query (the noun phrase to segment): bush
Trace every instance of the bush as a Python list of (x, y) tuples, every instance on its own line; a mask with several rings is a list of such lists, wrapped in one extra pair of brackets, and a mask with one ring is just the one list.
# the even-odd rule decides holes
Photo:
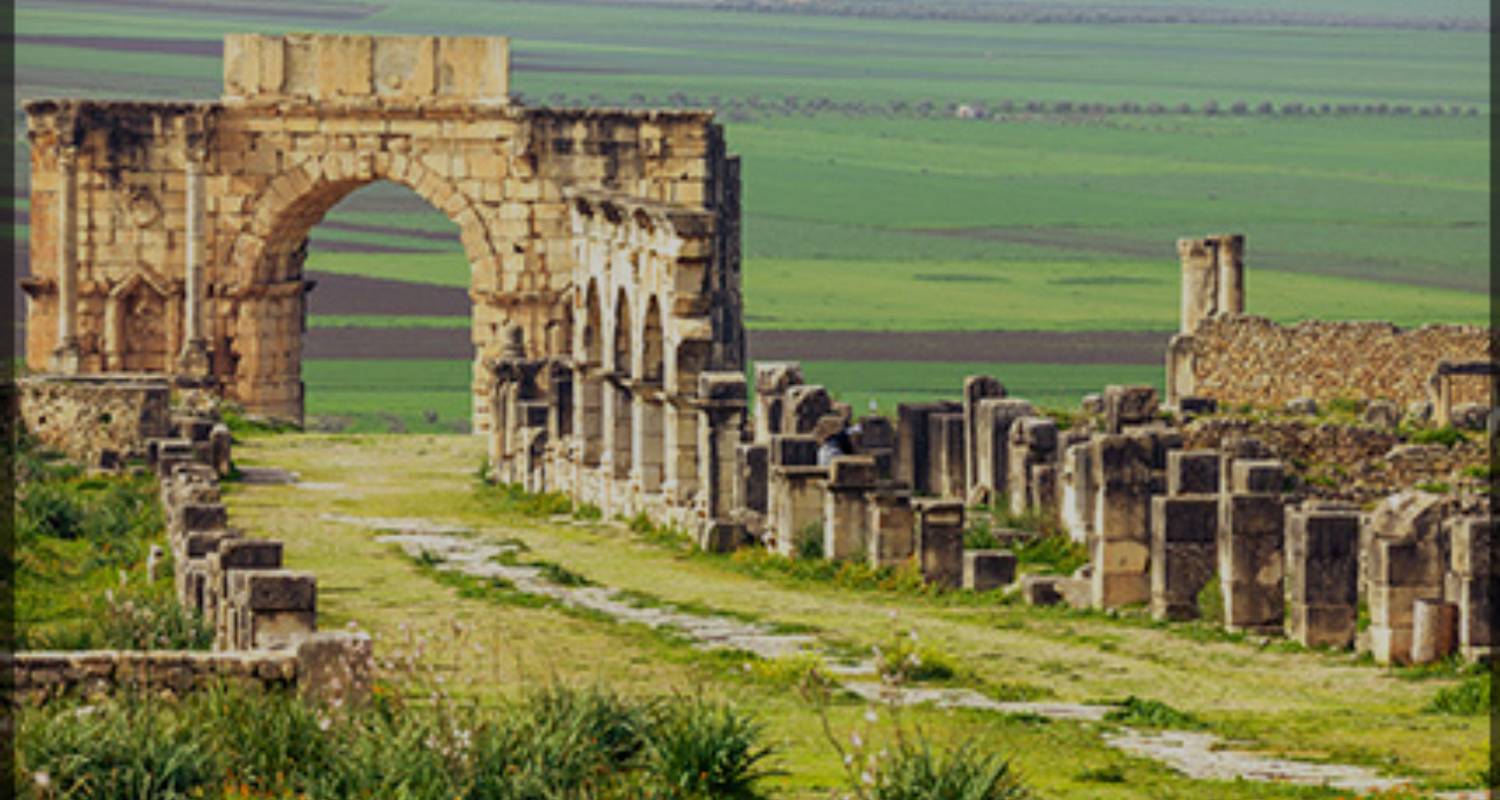
[(1212, 626), (1220, 626), (1224, 621), (1224, 605), (1220, 582), (1216, 574), (1207, 581), (1197, 595), (1196, 604), (1202, 621)]
[(758, 797), (757, 782), (771, 774), (763, 765), (772, 753), (769, 748), (759, 743), (763, 730), (759, 723), (728, 706), (698, 699), (691, 702), (666, 706), (647, 738), (653, 772), (666, 786), (671, 796), (738, 799)]
[(755, 798), (771, 751), (761, 743), (761, 725), (728, 705), (680, 698), (631, 700), (606, 691), (552, 687), (494, 705), (454, 707), (449, 700), (410, 706), (388, 691), (378, 691), (370, 703), (356, 708), (335, 709), (308, 704), (292, 693), (229, 688), (199, 692), (178, 700), (122, 695), (88, 707), (65, 701), (23, 711), (17, 743), (18, 787), (22, 797), (161, 799), (212, 796), (404, 797), (413, 799), (570, 797), (611, 798)]
[(883, 678), (899, 683), (948, 680), (957, 676), (962, 669), (958, 661), (934, 645), (921, 642), (913, 629), (905, 633), (897, 632), (883, 644), (875, 649), (876, 669)]
[(1468, 677), (1461, 684), (1440, 690), (1423, 710), (1428, 713), (1462, 716), (1475, 716), (1491, 712), (1492, 675), (1487, 672)]
[(824, 523), (821, 520), (808, 524), (796, 532), (793, 543), (793, 549), (799, 559), (811, 560), (824, 558)]
[(1029, 565), (1042, 572), (1069, 575), (1091, 560), (1084, 544), (1073, 541), (1068, 535), (1057, 533), (1022, 542), (1015, 547), (1014, 551), (1019, 565)]
[(1203, 728), (1203, 723), (1191, 714), (1180, 711), (1160, 701), (1139, 698), (1133, 695), (1128, 697), (1119, 707), (1108, 712), (1104, 718), (1109, 721), (1140, 727), (1184, 729)]
[(981, 752), (973, 743), (966, 743), (951, 751), (935, 753), (928, 742), (924, 739), (916, 742), (900, 741), (887, 758), (876, 762), (868, 793), (861, 793), (872, 800), (950, 800), (957, 797), (966, 800), (1016, 800), (1032, 796), (1012, 771), (1008, 760), (994, 753)]

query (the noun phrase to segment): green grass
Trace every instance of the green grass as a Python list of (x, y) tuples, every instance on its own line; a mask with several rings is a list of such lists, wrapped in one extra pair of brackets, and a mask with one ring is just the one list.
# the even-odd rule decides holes
[[(587, 685), (603, 682), (643, 693), (669, 693), (687, 686), (755, 709), (782, 754), (776, 765), (788, 772), (767, 785), (787, 798), (823, 798), (844, 787), (842, 770), (819, 730), (818, 718), (785, 685), (796, 677), (745, 666), (747, 659), (708, 654), (632, 627), (551, 608), (508, 602), (495, 591), (466, 596), (361, 528), (323, 520), (325, 513), (427, 518), (467, 526), (498, 542), (524, 541), (527, 560), (550, 562), (597, 583), (685, 609), (731, 609), (769, 626), (808, 631), (833, 653), (868, 654), (897, 630), (910, 629), (950, 658), (964, 685), (1005, 700), (1044, 696), (1066, 703), (1133, 696), (1162, 702), (1201, 721), (1212, 732), (1276, 754), (1377, 765), (1396, 774), (1420, 775), (1428, 786), (1469, 786), (1488, 757), (1488, 723), (1481, 717), (1423, 713), (1437, 692), (1462, 684), (1457, 676), (1408, 681), (1344, 655), (1261, 648), (1248, 640), (1194, 636), (1179, 628), (1097, 613), (1032, 608), (996, 599), (889, 591), (861, 580), (848, 585), (744, 563), (742, 557), (691, 555), (616, 526), (564, 524), (495, 509), (489, 492), (475, 490), (473, 472), (485, 445), (469, 436), (252, 436), (236, 450), (242, 464), (280, 466), (339, 491), (320, 492), (297, 486), (247, 486), (227, 498), (238, 524), (286, 541), (288, 565), (320, 576), (320, 623), (334, 630), (353, 620), (376, 636), (377, 650), (399, 660), (416, 642), (427, 648), (448, 685), (483, 698), (556, 679)], [(1337, 791), (1258, 784), (1191, 781), (1154, 762), (1124, 756), (1102, 743), (1099, 726), (911, 706), (901, 714), (941, 744), (975, 741), (986, 751), (1013, 754), (1013, 767), (1044, 796), (1062, 799), (1338, 797)], [(845, 740), (858, 729), (875, 750), (891, 745), (883, 723), (867, 725), (862, 704), (836, 700), (829, 709), (832, 729)], [(1101, 784), (1083, 773), (1117, 766), (1125, 781)]]
[(349, 432), (466, 432), (470, 424), (472, 363), (464, 360), (359, 360), (309, 359), (303, 362), (305, 412), (309, 427), (334, 426)]
[(864, 414), (873, 398), (881, 414), (892, 414), (898, 402), (921, 402), (939, 399), (956, 399), (961, 396), (964, 377), (971, 375), (993, 375), (1003, 383), (1011, 396), (1027, 399), (1041, 407), (1075, 407), (1083, 395), (1100, 391), (1108, 384), (1147, 384), (1162, 388), (1163, 368), (1157, 365), (1066, 365), (1021, 363), (809, 361), (802, 364), (807, 383), (824, 385), (840, 400), (850, 403), (857, 414)]
[(18, 479), (12, 559), (15, 578), (13, 599), (14, 649), (116, 649), (207, 648), (212, 635), (197, 617), (178, 606), (174, 590), (170, 556), (165, 557), (153, 582), (146, 567), (149, 549), (156, 544), (167, 550), (164, 523), (153, 478), (114, 475), (92, 476), (44, 451), (32, 450), (24, 438), (16, 462)]

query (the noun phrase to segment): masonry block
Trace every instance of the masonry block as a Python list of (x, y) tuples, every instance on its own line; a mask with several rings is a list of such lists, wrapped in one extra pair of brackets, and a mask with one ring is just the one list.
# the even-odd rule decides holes
[(986, 592), (1001, 588), (1012, 583), (1015, 579), (1017, 560), (1015, 555), (1009, 551), (1001, 550), (974, 550), (963, 552), (963, 588), (977, 592)]

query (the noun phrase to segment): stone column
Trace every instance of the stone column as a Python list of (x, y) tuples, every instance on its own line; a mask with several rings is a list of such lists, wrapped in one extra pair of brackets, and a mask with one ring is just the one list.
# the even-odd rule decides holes
[(874, 489), (877, 479), (877, 470), (874, 460), (868, 456), (841, 456), (833, 459), (830, 466), (828, 487), (824, 497), (824, 556), (834, 560), (850, 560), (863, 559), (868, 551), (869, 543), (867, 494)]
[(1004, 398), (1008, 392), (998, 380), (989, 376), (967, 376), (964, 385), (963, 412), (964, 468), (965, 472), (964, 487), (960, 497), (972, 503), (983, 498), (974, 498), (975, 491), (983, 482), (980, 477), (978, 452), (979, 414), (980, 401), (987, 398)]
[(663, 483), (664, 423), (663, 403), (660, 390), (646, 387), (639, 387), (633, 399), (632, 414), (633, 456), (632, 479), (642, 493), (657, 494), (661, 492)]
[(1094, 608), (1115, 608), (1131, 604), (1149, 602), (1151, 597), (1150, 550), (1151, 544), (1150, 439), (1139, 435), (1105, 434), (1094, 436), (1090, 442), (1089, 463), (1095, 503), (1092, 547), (1091, 600)]
[(204, 278), (203, 249), (204, 193), (202, 166), (203, 154), (191, 147), (186, 155), (186, 207), (184, 279), (185, 285), (183, 345), (179, 358), (179, 368), (190, 375), (207, 375), (210, 368), (208, 349), (201, 322)]
[(963, 571), (963, 547), (964, 507), (962, 503), (935, 499), (927, 499), (915, 502), (917, 540), (916, 549), (924, 581), (956, 589), (962, 585)]
[(1216, 248), (1218, 296), (1217, 313), (1232, 315), (1243, 314), (1245, 309), (1244, 282), (1244, 236), (1238, 234), (1214, 236), (1217, 244)]
[(57, 345), (53, 355), (53, 370), (64, 374), (75, 374), (79, 371), (81, 354), (77, 334), (77, 216), (77, 150), (73, 147), (63, 147), (58, 154), (58, 186), (56, 194), (56, 270), (58, 291), (57, 326)]
[(673, 397), (665, 409), (665, 429), (663, 434), (665, 457), (663, 491), (669, 503), (680, 504), (689, 502), (697, 490), (698, 450), (697, 411), (686, 405), (683, 398)]
[(1347, 648), (1354, 644), (1357, 632), (1358, 578), (1360, 521), (1358, 509), (1332, 510), (1313, 507), (1289, 509), (1286, 514), (1286, 547), (1288, 591), (1291, 607), (1287, 627), (1288, 635), (1305, 646)]
[(1226, 474), (1229, 478), (1228, 492), (1221, 495), (1217, 536), (1218, 566), (1226, 629), (1264, 634), (1279, 634), (1284, 631), (1285, 515), (1280, 496), (1284, 471), (1280, 462), (1268, 460), (1234, 460), (1227, 472), (1221, 468), (1221, 484)]
[(737, 372), (706, 372), (699, 376), (699, 482), (703, 508), (703, 526), (699, 533), (699, 544), (704, 550), (719, 551), (734, 549), (743, 537), (742, 530), (735, 521), (731, 501), (734, 495), (736, 449), (741, 440), (747, 402), (745, 376)]
[(1181, 264), (1181, 313), (1180, 333), (1192, 334), (1202, 320), (1214, 316), (1218, 310), (1219, 297), (1217, 251), (1216, 242), (1211, 239), (1182, 238), (1178, 240), (1177, 247)]

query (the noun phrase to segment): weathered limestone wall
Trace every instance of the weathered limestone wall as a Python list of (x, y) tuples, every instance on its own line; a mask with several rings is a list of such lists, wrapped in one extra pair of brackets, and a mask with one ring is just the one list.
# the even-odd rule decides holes
[(725, 301), (707, 311), (714, 344), (730, 361), (744, 359), (738, 312), (738, 163), (725, 153), (722, 131), (707, 112), (529, 109), (508, 101), (508, 42), (499, 37), (244, 36), (226, 39), (225, 94), (220, 102), (168, 103), (36, 99), (26, 104), (32, 161), (32, 277), (23, 284), (30, 301), (27, 363), (34, 371), (214, 374), (228, 395), (256, 413), (300, 420), (303, 404), (300, 365), (307, 282), (303, 272), (308, 233), (345, 195), (374, 181), (389, 180), (409, 187), (456, 223), (472, 269), (475, 428), (488, 429), (490, 377), (484, 362), (500, 350), (502, 330), (519, 325), (530, 357), (566, 356), (575, 295), (575, 240), (567, 189), (590, 189), (708, 216), (713, 222), (705, 259), (719, 266), (702, 290)]
[(338, 632), (316, 635), (290, 650), (230, 651), (37, 651), (0, 654), (0, 670), (9, 675), (11, 689), (3, 694), (10, 704), (39, 704), (70, 693), (90, 697), (126, 689), (177, 694), (229, 684), (270, 689), (295, 689), (309, 695), (348, 698), (369, 690), (372, 642), (367, 635)]
[(134, 457), (144, 457), (148, 440), (168, 435), (170, 427), (170, 387), (165, 379), (144, 375), (95, 375), (64, 377), (29, 377), (19, 380), (21, 417), (27, 432), (44, 444), (62, 451), (71, 458), (87, 465), (112, 465)]
[[(1495, 352), (1492, 332), (1480, 326), (1432, 325), (1408, 331), (1387, 323), (1306, 321), (1288, 327), (1258, 316), (1222, 315), (1202, 319), (1192, 334), (1174, 337), (1167, 354), (1169, 395), (1174, 399), (1188, 396), (1210, 398), (1226, 405), (1245, 403), (1278, 407), (1296, 398), (1311, 398), (1323, 403), (1338, 397), (1384, 399), (1403, 404), (1432, 400), (1431, 379), (1440, 361), (1491, 361)], [(1454, 381), (1454, 402), (1492, 404), (1488, 381), (1480, 377)]]

